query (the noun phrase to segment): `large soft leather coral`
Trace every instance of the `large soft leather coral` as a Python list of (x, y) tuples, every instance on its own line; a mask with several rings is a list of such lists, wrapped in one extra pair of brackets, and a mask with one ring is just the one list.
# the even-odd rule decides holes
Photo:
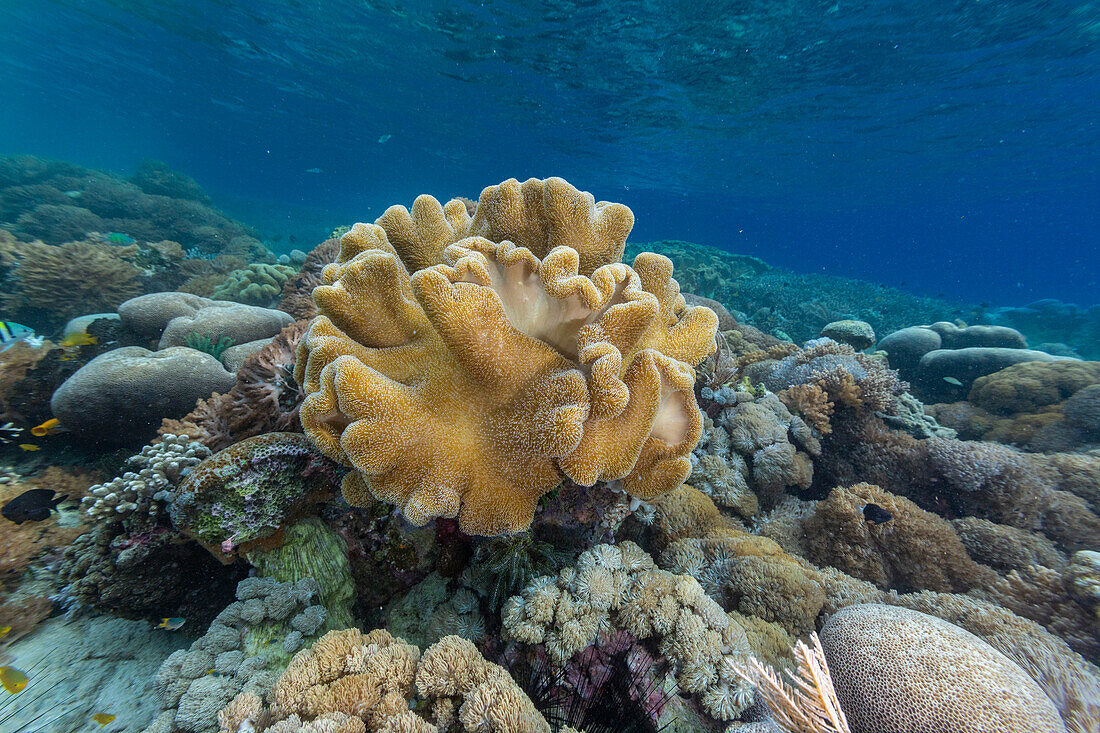
[(428, 195), (418, 197), (411, 211), (393, 206), (373, 224), (358, 224), (342, 238), (339, 258), (325, 269), (313, 296), (320, 312), (299, 346), (295, 375), (307, 394), (301, 410), (303, 429), (327, 455), (353, 466), (342, 486), (349, 503), (363, 505), (372, 497), (399, 505), (408, 519), (418, 525), (436, 517), (458, 517), (464, 532), (489, 535), (521, 531), (529, 526), (538, 499), (566, 477), (584, 485), (621, 478), (626, 491), (644, 500), (678, 487), (690, 472), (689, 455), (701, 433), (701, 417), (693, 395), (694, 365), (713, 352), (717, 318), (711, 309), (686, 306), (666, 257), (643, 252), (630, 267), (618, 261), (634, 219), (627, 206), (595, 200), (559, 178), (507, 182), (484, 189), (472, 218), (461, 200), (443, 205)]

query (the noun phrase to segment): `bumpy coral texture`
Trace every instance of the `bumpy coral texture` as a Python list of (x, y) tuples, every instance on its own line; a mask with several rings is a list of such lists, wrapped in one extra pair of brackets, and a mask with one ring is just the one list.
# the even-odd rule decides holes
[(670, 662), (682, 692), (699, 695), (704, 710), (717, 719), (732, 720), (753, 702), (751, 689), (738, 680), (733, 668), (751, 652), (745, 629), (727, 615), (694, 578), (657, 569), (651, 557), (637, 545), (628, 541), (615, 545), (598, 545), (579, 555), (576, 566), (563, 569), (557, 577), (541, 576), (505, 603), (501, 619), (509, 637), (526, 644), (542, 644), (554, 665), (564, 666), (571, 657), (595, 643), (600, 635), (614, 629), (624, 630), (638, 640), (656, 637), (659, 653)]
[(181, 531), (200, 542), (218, 557), (228, 561), (241, 546), (247, 549), (271, 538), (276, 546), (281, 543), (275, 535), (307, 505), (330, 498), (340, 477), (340, 468), (327, 458), (319, 454), (305, 437), (298, 433), (269, 433), (241, 441), (212, 456), (193, 468), (181, 483), (170, 509), (173, 524)]
[[(315, 730), (302, 720), (316, 722), (338, 715), (341, 723), (361, 722), (338, 730), (392, 733), (407, 731), (414, 733), (459, 729), (472, 733), (550, 733), (550, 726), (504, 669), (485, 660), (472, 643), (455, 636), (445, 637), (424, 652), (381, 629), (364, 634), (355, 628), (329, 632), (311, 647), (298, 653), (274, 686), (271, 710), (261, 710), (254, 700), (242, 694), (222, 711), (220, 719), (227, 723), (239, 719), (243, 712), (264, 731), (263, 719), (271, 717), (280, 721), (265, 730), (281, 732)], [(223, 733), (234, 730), (223, 725)]]
[(701, 417), (694, 398), (694, 366), (713, 350), (717, 318), (710, 309), (686, 306), (666, 257), (640, 254), (632, 268), (618, 261), (634, 218), (626, 206), (598, 201), (557, 178), (519, 182), (513, 179), (483, 190), (474, 218), (457, 199), (443, 207), (432, 196), (419, 196), (411, 211), (392, 206), (374, 225), (358, 224), (342, 238), (338, 260), (327, 268), (313, 296), (321, 313), (300, 346), (295, 376), (308, 394), (301, 411), (304, 430), (325, 453), (354, 467), (342, 486), (349, 503), (364, 506), (372, 497), (399, 505), (407, 518), (418, 525), (436, 517), (458, 517), (464, 532), (490, 535), (521, 531), (530, 525), (537, 499), (557, 485), (564, 474), (582, 485), (619, 478), (630, 494), (647, 499), (677, 487), (691, 471), (688, 456), (701, 434)]
[(1065, 728), (1056, 709), (1044, 692), (1018, 665), (970, 632), (929, 615), (889, 606), (870, 604), (849, 607), (832, 616), (820, 634), (839, 698), (854, 733), (891, 733), (895, 731), (955, 731), (963, 733), (1030, 731), (1037, 733), (1064, 733)]

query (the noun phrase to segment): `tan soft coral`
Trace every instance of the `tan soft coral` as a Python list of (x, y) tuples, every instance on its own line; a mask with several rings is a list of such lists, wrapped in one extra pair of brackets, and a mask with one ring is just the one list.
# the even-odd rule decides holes
[[(272, 690), (273, 705), (265, 710), (256, 697), (243, 692), (218, 715), (223, 733), (236, 733), (232, 725), (248, 719), (260, 729), (280, 733), (321, 731), (320, 724), (330, 721), (341, 726), (338, 731), (368, 731), (386, 733), (414, 733), (449, 730), (456, 721), (464, 731), (492, 733), (550, 733), (550, 726), (504, 669), (485, 660), (471, 642), (456, 636), (445, 637), (421, 654), (419, 649), (380, 629), (363, 635), (357, 628), (330, 632), (294, 657)], [(416, 702), (414, 713), (410, 708), (410, 701)]]
[(363, 505), (373, 497), (398, 505), (414, 524), (456, 515), (467, 533), (497, 534), (521, 531), (530, 524), (538, 498), (556, 486), (564, 474), (581, 485), (620, 478), (630, 494), (646, 499), (676, 488), (690, 472), (689, 455), (703, 427), (693, 393), (695, 365), (713, 351), (717, 318), (710, 309), (685, 306), (667, 258), (644, 252), (631, 267), (618, 261), (634, 217), (624, 205), (596, 202), (561, 179), (510, 181), (485, 189), (472, 219), (460, 200), (443, 206), (431, 196), (419, 196), (411, 211), (392, 206), (374, 225), (358, 224), (342, 238), (340, 254), (313, 293), (320, 312), (300, 346), (295, 376), (308, 394), (301, 412), (304, 429), (324, 452), (356, 468), (343, 482), (349, 503)]

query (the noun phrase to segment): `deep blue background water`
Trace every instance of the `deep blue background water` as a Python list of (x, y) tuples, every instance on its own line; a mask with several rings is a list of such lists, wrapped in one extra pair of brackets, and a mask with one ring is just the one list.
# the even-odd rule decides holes
[(417, 193), (472, 196), (503, 178), (560, 175), (600, 198), (625, 202), (636, 210), (635, 240), (677, 238), (709, 243), (799, 270), (852, 276), (975, 302), (1022, 303), (1044, 296), (1094, 304), (1100, 268), (1100, 10), (1098, 2), (817, 2), (809, 0), (749, 0), (741, 2), (349, 2), (0, 0), (0, 153), (32, 153), (128, 173), (144, 157), (156, 157), (194, 176), (226, 210), (271, 235), (293, 233), (306, 248), (336, 225), (375, 218), (390, 203), (410, 204)]

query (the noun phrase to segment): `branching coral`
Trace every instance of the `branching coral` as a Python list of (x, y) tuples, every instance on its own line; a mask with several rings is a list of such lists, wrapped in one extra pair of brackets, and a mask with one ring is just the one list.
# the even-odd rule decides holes
[(313, 293), (321, 313), (300, 345), (295, 376), (308, 394), (301, 411), (304, 429), (325, 453), (356, 468), (344, 481), (344, 498), (360, 506), (372, 496), (398, 505), (413, 523), (457, 515), (466, 533), (503, 535), (529, 526), (537, 499), (558, 484), (563, 473), (581, 485), (620, 478), (627, 492), (645, 499), (675, 488), (690, 472), (687, 456), (699, 437), (702, 422), (693, 396), (694, 365), (713, 350), (717, 318), (710, 309), (686, 307), (665, 257), (643, 253), (630, 268), (618, 261), (634, 217), (624, 205), (598, 202), (558, 178), (522, 183), (512, 180), (484, 190), (473, 220), (457, 200), (444, 207), (430, 196), (419, 196), (411, 212), (393, 206), (373, 225), (358, 224), (342, 238), (342, 252)]
[(581, 554), (575, 566), (562, 570), (556, 578), (548, 576), (537, 579), (519, 595), (508, 600), (501, 615), (510, 638), (529, 644), (543, 644), (552, 662), (562, 666), (574, 655), (592, 644), (600, 633), (616, 629), (623, 629), (639, 640), (657, 636), (659, 650), (672, 666), (681, 690), (698, 695), (706, 712), (719, 720), (732, 720), (751, 703), (751, 692), (735, 676), (732, 665), (750, 651), (744, 630), (709, 597), (694, 578), (657, 569), (649, 555), (631, 541), (616, 545), (599, 545)]
[(182, 436), (168, 434), (159, 443), (144, 447), (141, 452), (127, 460), (126, 466), (131, 469), (111, 481), (91, 488), (90, 495), (81, 501), (89, 516), (100, 518), (128, 518), (136, 514), (130, 523), (135, 531), (140, 527), (151, 527), (174, 495), (174, 490), (186, 470), (195, 466), (210, 455), (209, 449)]
[[(470, 642), (450, 635), (420, 653), (419, 649), (380, 629), (364, 634), (357, 629), (330, 632), (306, 649), (298, 653), (274, 685), (271, 708), (261, 710), (256, 699), (245, 693), (223, 709), (220, 716), (222, 733), (239, 733), (230, 725), (249, 720), (256, 730), (280, 733), (311, 730), (308, 721), (340, 721), (342, 731), (368, 731), (382, 733), (429, 733), (457, 726), (468, 733), (550, 733), (549, 725), (504, 669), (485, 660)], [(263, 720), (279, 721), (266, 728)]]

